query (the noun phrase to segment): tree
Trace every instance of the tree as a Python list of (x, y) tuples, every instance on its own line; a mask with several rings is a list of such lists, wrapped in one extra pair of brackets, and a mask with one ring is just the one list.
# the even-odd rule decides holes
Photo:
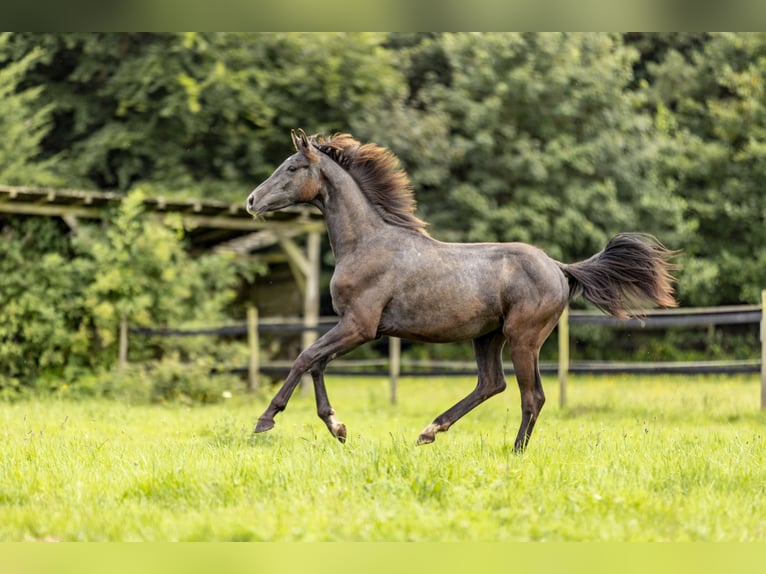
[(753, 302), (764, 284), (764, 217), (759, 182), (763, 179), (764, 35), (755, 34), (593, 34), (335, 33), (41, 34), (15, 33), (0, 35), (0, 124), (6, 136), (0, 145), (0, 182), (34, 184), (220, 198), (239, 202), (290, 153), (288, 129), (301, 127), (310, 132), (350, 131), (359, 139), (392, 148), (410, 175), (424, 217), (437, 237), (448, 240), (522, 240), (540, 245), (556, 258), (573, 261), (596, 252), (613, 232), (632, 229), (653, 232), (671, 247), (683, 248), (680, 293), (685, 304)]
[(308, 131), (325, 132), (350, 129), (361, 118), (395, 100), (403, 90), (403, 81), (395, 67), (395, 55), (382, 47), (384, 34), (219, 34), (215, 33), (163, 34), (78, 34), (13, 34), (4, 50), (11, 59), (26, 58), (42, 46), (42, 52), (24, 76), (25, 85), (46, 87), (41, 96), (52, 117), (51, 129), (43, 141), (42, 157), (56, 156), (56, 168), (67, 186), (127, 191), (139, 185), (148, 192), (242, 200), (248, 191), (274, 169), (289, 150), (289, 129), (302, 127)]
[[(641, 95), (628, 90), (637, 53), (623, 44), (620, 36), (597, 34), (445, 34), (437, 40), (450, 69), (431, 75), (436, 82), (419, 88), (417, 98), (421, 107), (448, 117), (449, 144), (443, 159), (446, 168), (443, 180), (420, 191), (419, 197), (432, 213), (433, 226), (444, 238), (477, 241), (525, 241), (544, 246), (553, 257), (570, 260), (585, 257), (601, 249), (610, 235), (617, 231), (638, 230), (653, 232), (672, 245), (683, 236), (682, 205), (662, 183), (655, 168), (660, 148), (651, 116), (641, 112)], [(427, 50), (435, 49), (431, 39)]]
[(232, 258), (222, 255), (205, 255), (192, 259), (184, 248), (182, 222), (169, 219), (163, 222), (153, 220), (143, 214), (144, 193), (139, 189), (130, 193), (121, 204), (105, 230), (94, 228), (84, 229), (73, 242), (91, 273), (91, 280), (84, 290), (85, 304), (97, 334), (100, 348), (114, 348), (120, 322), (126, 321), (133, 326), (177, 325), (197, 321), (219, 321), (227, 305), (233, 301), (239, 279), (238, 266)]
[(43, 90), (43, 85), (26, 88), (21, 87), (24, 76), (43, 56), (43, 49), (34, 48), (17, 61), (8, 61), (6, 50), (11, 37), (9, 33), (1, 33), (0, 38), (0, 102), (0, 134), (0, 182), (13, 185), (52, 185), (57, 182), (50, 173), (50, 162), (37, 162), (41, 142), (49, 129), (52, 106), (39, 104)]
[(686, 55), (672, 48), (661, 62), (651, 65), (650, 101), (656, 111), (656, 122), (667, 138), (660, 157), (662, 173), (685, 203), (685, 217), (695, 230), (685, 245), (685, 271), (681, 276), (681, 287), (689, 303), (699, 305), (756, 303), (766, 283), (766, 205), (762, 184), (766, 175), (766, 91), (763, 80), (766, 75), (766, 34), (715, 34), (698, 50)]

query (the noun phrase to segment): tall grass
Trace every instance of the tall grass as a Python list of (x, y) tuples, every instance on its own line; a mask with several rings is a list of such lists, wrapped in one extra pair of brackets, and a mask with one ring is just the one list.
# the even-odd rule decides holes
[(252, 426), (269, 397), (238, 396), (213, 406), (130, 406), (103, 400), (32, 400), (0, 404), (0, 439), (4, 447), (0, 469), (0, 540), (262, 540), (295, 541), (330, 540), (370, 541), (537, 540), (766, 540), (766, 443), (763, 432), (766, 417), (758, 409), (758, 384), (755, 377), (659, 377), (574, 378), (569, 389), (571, 408), (559, 410), (554, 386), (526, 454), (513, 454), (513, 442), (519, 421), (518, 393), (513, 389), (485, 403), (428, 446), (413, 446), (421, 428), (472, 388), (472, 379), (407, 379), (400, 381), (399, 406), (389, 405), (386, 380), (330, 378), (328, 385), (333, 405), (350, 430), (347, 444), (336, 443), (315, 414), (312, 394), (297, 393), (270, 433), (252, 436)]

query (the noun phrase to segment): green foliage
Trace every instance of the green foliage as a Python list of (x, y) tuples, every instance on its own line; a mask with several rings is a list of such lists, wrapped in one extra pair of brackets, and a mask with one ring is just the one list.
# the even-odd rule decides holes
[(690, 304), (757, 303), (766, 282), (766, 204), (763, 200), (764, 167), (766, 158), (766, 89), (762, 80), (766, 74), (766, 34), (714, 34), (698, 49), (685, 53), (672, 48), (661, 61), (648, 66), (651, 75), (648, 93), (657, 113), (657, 123), (666, 135), (667, 141), (660, 158), (663, 177), (672, 182), (674, 191), (686, 204), (684, 217), (695, 227), (684, 244), (686, 272), (680, 276), (683, 296)]
[(43, 51), (39, 48), (35, 47), (18, 60), (8, 61), (7, 48), (11, 38), (10, 33), (0, 33), (0, 102), (0, 134), (0, 183), (14, 185), (50, 185), (57, 182), (49, 173), (50, 162), (34, 162), (40, 151), (41, 142), (51, 127), (50, 118), (53, 106), (49, 105), (39, 106), (44, 90), (44, 86), (22, 87), (25, 74), (43, 57)]
[[(36, 386), (43, 389), (49, 380), (75, 381), (90, 372), (100, 372), (114, 364), (117, 357), (117, 334), (122, 317), (132, 326), (149, 325), (155, 326), (218, 322), (225, 321), (225, 309), (234, 299), (239, 281), (239, 263), (224, 255), (208, 255), (194, 259), (184, 250), (182, 229), (141, 216), (141, 192), (135, 192), (127, 198), (106, 227), (80, 225), (76, 237), (69, 236), (53, 219), (31, 218), (10, 219), (0, 230), (0, 334), (0, 362), (3, 366), (0, 387)], [(200, 357), (199, 343), (168, 340), (158, 342), (135, 337), (130, 357), (140, 360), (157, 358), (174, 351), (191, 360)], [(204, 352), (211, 360), (232, 353), (228, 345), (219, 345), (214, 352)]]
[(82, 285), (90, 279), (89, 271), (78, 261), (72, 261), (74, 252), (54, 220), (31, 218), (18, 218), (5, 223), (0, 230), (0, 302), (0, 363), (3, 367), (0, 376), (0, 387), (27, 384), (35, 377), (47, 371), (61, 374), (62, 370), (89, 361), (91, 343), (85, 320), (85, 305)]
[(764, 284), (764, 210), (761, 194), (764, 131), (763, 34), (570, 34), (338, 33), (34, 34), (12, 33), (0, 40), (0, 91), (8, 96), (0, 118), (13, 138), (1, 160), (23, 177), (0, 174), (12, 181), (34, 182), (53, 173), (68, 187), (104, 188), (225, 198), (238, 201), (289, 153), (288, 130), (299, 126), (316, 133), (346, 130), (394, 149), (413, 179), (423, 216), (431, 222), (433, 235), (450, 240), (523, 240), (543, 246), (552, 256), (568, 261), (590, 256), (614, 231), (639, 230), (655, 233), (668, 245), (684, 249), (680, 294), (684, 304), (753, 303)]
[(57, 154), (56, 167), (70, 187), (128, 190), (138, 185), (149, 191), (238, 200), (281, 161), (289, 145), (288, 129), (303, 126), (308, 130), (333, 131), (352, 125), (354, 118), (376, 109), (405, 89), (394, 69), (395, 55), (382, 49), (383, 34), (229, 34), (207, 33), (167, 34), (14, 34), (4, 50), (14, 57), (24, 57), (44, 45), (39, 65), (29, 72), (27, 82), (47, 87), (41, 98), (56, 120), (46, 141), (44, 154)]
[[(760, 347), (758, 332), (759, 324), (696, 328), (669, 328), (661, 330), (633, 330), (607, 329), (592, 325), (570, 326), (570, 357), (574, 360), (593, 360), (637, 362), (733, 360), (751, 360), (759, 355)], [(558, 354), (551, 354), (547, 359), (555, 361)]]
[(233, 299), (238, 279), (233, 259), (225, 255), (205, 256), (193, 261), (184, 249), (181, 223), (168, 218), (162, 224), (143, 216), (144, 193), (138, 189), (128, 195), (105, 230), (89, 229), (76, 238), (75, 243), (80, 252), (86, 255), (93, 270), (94, 279), (86, 290), (86, 303), (91, 311), (102, 344), (109, 347), (114, 341), (118, 326), (123, 317), (131, 326), (174, 325), (193, 319), (210, 319)]
[(601, 249), (610, 235), (619, 230), (638, 229), (656, 233), (669, 241), (682, 235), (681, 204), (669, 197), (656, 175), (658, 145), (650, 117), (640, 112), (641, 95), (629, 90), (636, 52), (623, 46), (619, 36), (596, 34), (461, 34), (444, 36), (439, 44), (450, 71), (444, 82), (421, 88), (418, 96), (429, 107), (450, 118), (450, 148), (445, 157), (450, 175), (437, 186), (420, 195), (430, 202), (440, 201), (442, 208), (434, 214), (434, 222), (452, 239), (501, 241), (520, 240), (542, 245), (556, 258), (569, 260), (586, 257)]
[[(422, 214), (435, 237), (446, 240), (531, 242), (564, 262), (582, 259), (601, 249), (612, 232), (634, 230), (654, 233), (670, 247), (682, 249), (679, 295), (683, 305), (757, 303), (766, 282), (766, 207), (761, 186), (766, 174), (766, 34), (726, 34), (304, 33), (0, 33), (0, 184), (41, 185), (134, 192), (107, 230), (83, 225), (74, 239), (63, 225), (7, 217), (0, 220), (4, 241), (0, 248), (0, 360), (4, 387), (24, 386), (59, 375), (72, 380), (114, 362), (116, 326), (124, 316), (134, 325), (221, 322), (241, 267), (218, 257), (189, 258), (176, 221), (148, 222), (140, 211), (140, 194), (182, 195), (239, 201), (290, 152), (288, 130), (299, 126), (310, 132), (348, 131), (394, 150), (410, 174)], [(212, 351), (203, 340), (140, 340), (129, 349), (135, 360), (160, 360), (166, 352), (178, 352), (183, 360), (240, 355), (238, 348)], [(614, 333), (592, 338), (586, 354), (614, 348)], [(699, 338), (691, 334), (682, 348), (698, 349)]]
[(99, 371), (83, 375), (73, 384), (64, 383), (53, 389), (59, 396), (81, 400), (95, 397), (115, 400), (125, 404), (138, 405), (155, 404), (175, 404), (194, 405), (218, 403), (241, 393), (245, 385), (235, 376), (217, 373), (213, 374), (212, 370), (217, 364), (213, 358), (206, 357), (192, 361), (182, 360), (178, 352), (172, 352), (162, 359), (130, 364), (122, 368), (113, 368), (108, 371)]

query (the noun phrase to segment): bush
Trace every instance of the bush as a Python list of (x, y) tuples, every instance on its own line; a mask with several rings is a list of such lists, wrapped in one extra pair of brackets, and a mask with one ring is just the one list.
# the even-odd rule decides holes
[(190, 364), (181, 363), (175, 358), (167, 358), (149, 365), (146, 372), (151, 381), (151, 401), (160, 403), (178, 401), (187, 404), (197, 403), (206, 404), (217, 403), (232, 395), (238, 388), (242, 388), (242, 383), (234, 376), (218, 374), (212, 374), (212, 361), (206, 360), (200, 360)]
[(55, 221), (39, 218), (10, 218), (0, 223), (0, 364), (2, 368), (0, 387), (30, 384), (43, 373), (54, 373), (60, 376), (68, 365), (83, 362), (90, 365), (92, 343), (85, 327), (87, 319), (82, 287), (91, 280), (92, 274), (76, 261), (70, 243)]
[[(229, 255), (204, 255), (194, 258), (184, 249), (183, 229), (178, 226), (142, 217), (143, 195), (136, 191), (125, 199), (106, 227), (80, 224), (75, 235), (59, 220), (29, 217), (7, 217), (0, 221), (0, 389), (24, 386), (47, 385), (48, 379), (55, 388), (62, 382), (70, 384), (88, 375), (109, 371), (117, 359), (117, 333), (123, 317), (132, 326), (180, 326), (191, 323), (225, 322), (227, 306), (233, 302), (240, 279), (241, 265)], [(200, 352), (185, 352), (184, 359), (210, 352), (206, 345), (170, 339), (156, 340), (137, 338), (131, 344), (131, 359), (136, 360), (154, 360), (187, 347)]]
[(75, 398), (97, 397), (117, 400), (130, 404), (144, 404), (157, 403), (162, 404), (179, 403), (188, 405), (197, 404), (212, 404), (220, 402), (237, 394), (244, 389), (243, 383), (236, 377), (231, 375), (212, 373), (212, 361), (200, 360), (189, 363), (180, 361), (176, 355), (161, 360), (138, 364), (130, 364), (122, 368), (115, 368), (97, 373), (88, 373), (72, 383), (63, 383), (59, 380), (54, 385), (38, 384), (38, 389), (43, 392), (54, 391), (60, 396)]

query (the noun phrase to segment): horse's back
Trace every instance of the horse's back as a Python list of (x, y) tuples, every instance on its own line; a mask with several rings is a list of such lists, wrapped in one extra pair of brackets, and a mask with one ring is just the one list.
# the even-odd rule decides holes
[(381, 316), (380, 333), (427, 341), (447, 341), (471, 339), (501, 327), (508, 318), (518, 314), (560, 315), (568, 297), (568, 286), (558, 264), (539, 249), (523, 243), (444, 243), (428, 238), (407, 243), (402, 242), (391, 255), (390, 266), (380, 281), (390, 295)]

